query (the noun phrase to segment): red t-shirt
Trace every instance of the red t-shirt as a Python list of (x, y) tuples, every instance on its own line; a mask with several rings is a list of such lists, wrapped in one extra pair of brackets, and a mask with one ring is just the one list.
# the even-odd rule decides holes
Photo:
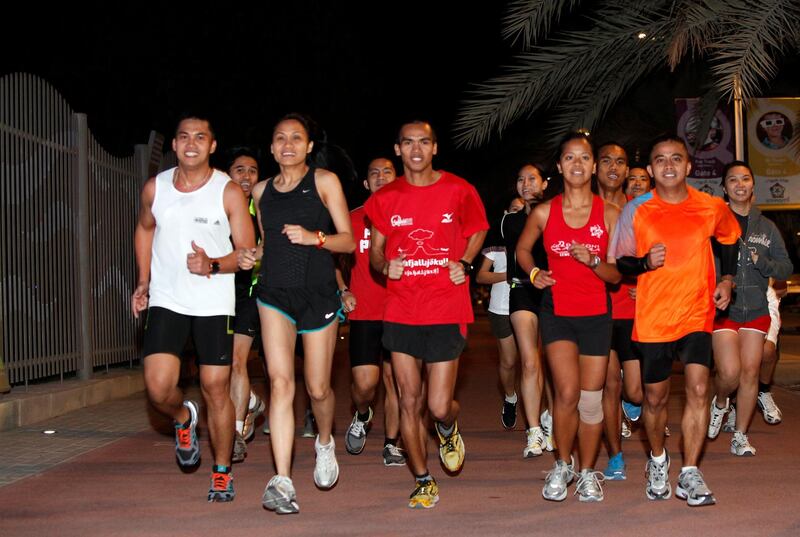
[(387, 294), (383, 320), (391, 322), (414, 325), (429, 325), (473, 322), (473, 318), (468, 281), (460, 285), (453, 284), (449, 277), (448, 262), (461, 260), (470, 236), (489, 228), (482, 202), (475, 188), (465, 180), (442, 170), (439, 180), (429, 186), (412, 186), (402, 177), (383, 187), (369, 198), (365, 205), (366, 212), (373, 226), (386, 237), (385, 256), (388, 261), (405, 253), (403, 276), (398, 280), (387, 279)]
[(369, 258), (371, 225), (363, 206), (351, 211), (350, 215), (356, 246), (349, 288), (356, 298), (357, 306), (349, 315), (350, 320), (382, 320), (386, 290), (385, 285), (385, 277), (375, 272), (370, 265)]
[(605, 314), (608, 310), (606, 283), (597, 276), (592, 269), (572, 258), (569, 252), (572, 241), (584, 244), (591, 253), (605, 260), (607, 255), (608, 241), (608, 233), (605, 226), (603, 200), (597, 196), (593, 196), (593, 203), (587, 223), (583, 227), (576, 229), (568, 226), (564, 220), (562, 208), (562, 195), (558, 195), (551, 202), (550, 212), (543, 234), (543, 243), (547, 253), (549, 269), (556, 282), (551, 288), (555, 314), (561, 316), (591, 316)]
[(630, 297), (629, 290), (636, 287), (636, 283), (635, 278), (624, 278), (621, 282), (614, 286), (610, 286), (610, 293), (612, 305), (612, 319), (634, 319), (635, 311), (635, 301)]

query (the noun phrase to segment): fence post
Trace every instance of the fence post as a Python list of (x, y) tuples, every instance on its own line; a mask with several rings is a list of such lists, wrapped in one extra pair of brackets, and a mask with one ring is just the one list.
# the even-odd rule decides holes
[(93, 373), (93, 329), (94, 323), (92, 301), (92, 271), (90, 236), (89, 171), (88, 131), (87, 115), (76, 112), (74, 115), (77, 133), (78, 156), (77, 165), (78, 198), (77, 209), (78, 274), (78, 289), (80, 322), (81, 350), (81, 358), (78, 367), (78, 374), (80, 379), (87, 380), (91, 378)]

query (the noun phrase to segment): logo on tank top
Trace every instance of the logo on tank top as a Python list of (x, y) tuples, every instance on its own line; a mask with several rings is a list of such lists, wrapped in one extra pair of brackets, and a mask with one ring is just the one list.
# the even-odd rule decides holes
[(398, 254), (405, 254), (403, 262), (404, 269), (403, 276), (426, 276), (438, 274), (442, 268), (447, 266), (449, 261), (449, 247), (436, 247), (433, 240), (435, 233), (429, 230), (419, 228), (412, 231), (398, 248)]
[(399, 215), (393, 215), (391, 218), (391, 223), (392, 227), (398, 227), (409, 226), (413, 225), (413, 218), (409, 217), (405, 218)]
[(208, 219), (204, 217), (195, 217), (194, 220), (195, 223), (202, 224), (208, 224)]
[(592, 237), (598, 238), (602, 237), (604, 231), (602, 227), (602, 226), (595, 224), (597, 225), (592, 225), (589, 230)]

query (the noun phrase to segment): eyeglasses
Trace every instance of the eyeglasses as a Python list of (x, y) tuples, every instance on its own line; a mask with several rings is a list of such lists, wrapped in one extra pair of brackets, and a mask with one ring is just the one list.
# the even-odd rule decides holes
[(775, 126), (784, 126), (784, 118), (777, 118), (775, 119), (767, 119), (763, 120), (759, 123), (763, 128), (767, 128)]

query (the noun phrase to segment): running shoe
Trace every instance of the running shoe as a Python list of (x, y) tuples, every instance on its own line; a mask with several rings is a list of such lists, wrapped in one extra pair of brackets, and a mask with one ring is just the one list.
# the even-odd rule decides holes
[(621, 421), (621, 437), (626, 439), (631, 437), (632, 433), (630, 421), (625, 417)]
[(271, 431), (270, 428), (268, 416), (266, 416), (265, 419), (262, 430), (263, 434), (265, 434), (269, 435)]
[(274, 511), (278, 514), (291, 514), (299, 512), (299, 506), (296, 500), (296, 493), (291, 479), (285, 476), (275, 475), (268, 483), (262, 496), (262, 506), (267, 509)]
[(457, 421), (454, 421), (452, 433), (445, 437), (439, 431), (438, 424), (435, 428), (439, 439), (439, 452), (441, 461), (445, 468), (451, 473), (455, 473), (461, 470), (465, 456), (465, 448), (464, 443), (459, 431)]
[(541, 493), (545, 499), (553, 501), (562, 501), (566, 498), (568, 485), (571, 483), (575, 475), (573, 468), (574, 462), (572, 458), (570, 465), (560, 459), (556, 461), (552, 470), (548, 472), (545, 478), (545, 484)]
[(647, 498), (651, 500), (665, 500), (670, 498), (672, 493), (668, 475), (670, 464), (670, 458), (668, 453), (665, 448), (666, 459), (664, 463), (658, 463), (651, 456), (646, 465), (646, 475), (647, 479), (646, 494)]
[(314, 438), (317, 436), (316, 431), (316, 426), (315, 419), (313, 413), (310, 408), (305, 411), (304, 426), (302, 433), (302, 438)]
[(735, 432), (736, 413), (736, 409), (734, 404), (732, 401), (730, 404), (730, 410), (724, 423), (722, 427), (722, 432), (731, 433)]
[(406, 458), (401, 449), (392, 444), (386, 444), (383, 449), (383, 457), (384, 465), (388, 467), (391, 466), (404, 466), (406, 463)]
[(363, 450), (365, 446), (368, 429), (373, 417), (373, 411), (370, 406), (368, 409), (368, 417), (366, 421), (359, 420), (358, 411), (356, 411), (352, 420), (345, 434), (345, 446), (348, 453), (355, 455), (360, 454)]
[(422, 508), (427, 509), (433, 508), (439, 500), (439, 489), (435, 479), (431, 478), (430, 480), (421, 481), (417, 480), (414, 490), (410, 496), (408, 507), (414, 509)]
[(514, 429), (516, 424), (517, 416), (517, 406), (516, 402), (512, 403), (504, 399), (501, 412), (501, 420), (502, 424), (505, 429)]
[(264, 413), (266, 406), (263, 400), (259, 397), (251, 392), (251, 393), (255, 398), (255, 402), (253, 406), (249, 405), (245, 418), (242, 435), (246, 441), (250, 441), (253, 437), (255, 433), (254, 423), (256, 419)]
[(670, 429), (669, 429), (668, 425), (665, 425), (665, 433), (664, 431), (665, 437), (670, 437), (671, 435)]
[(629, 402), (623, 399), (622, 402), (622, 407), (623, 413), (631, 422), (635, 422), (639, 420), (642, 413), (642, 409), (641, 405), (637, 405)]
[(724, 408), (719, 408), (716, 403), (717, 399), (715, 395), (711, 402), (710, 411), (710, 420), (707, 435), (709, 439), (714, 439), (718, 436), (726, 414), (729, 409), (729, 398), (726, 398)]
[(231, 473), (213, 472), (211, 478), (211, 486), (208, 493), (208, 502), (229, 502), (234, 500), (235, 496), (235, 492), (233, 486), (233, 477)]
[(605, 479), (612, 480), (626, 480), (626, 468), (622, 452), (621, 451), (609, 459), (607, 466), (603, 473)]
[(748, 436), (746, 434), (739, 431), (735, 431), (731, 440), (731, 453), (738, 456), (753, 456), (756, 454), (756, 450), (749, 442)]
[(758, 408), (762, 411), (764, 420), (769, 424), (779, 424), (782, 420), (782, 412), (775, 402), (771, 392), (758, 392), (757, 402)]
[(242, 434), (237, 431), (235, 431), (231, 461), (235, 463), (241, 462), (245, 460), (247, 451), (247, 444)]
[(188, 400), (182, 403), (189, 410), (190, 416), (190, 422), (188, 426), (181, 424), (175, 424), (176, 439), (176, 455), (179, 465), (185, 467), (190, 467), (196, 465), (200, 459), (200, 448), (196, 428), (197, 430), (198, 419), (199, 413), (197, 405), (194, 401)]
[(542, 455), (545, 443), (545, 437), (541, 427), (532, 427), (527, 430), (527, 444), (523, 451), (523, 458), (533, 458)]
[(583, 469), (579, 475), (574, 494), (578, 495), (580, 502), (599, 502), (604, 500), (603, 490), (601, 484), (604, 479), (603, 473), (594, 471), (593, 469)]
[(549, 410), (545, 409), (540, 416), (540, 423), (545, 439), (545, 443), (544, 447), (545, 451), (551, 452), (555, 450), (555, 442), (553, 432), (553, 421)]
[(320, 444), (318, 435), (315, 440), (316, 460), (315, 467), (313, 475), (315, 484), (322, 489), (328, 489), (334, 486), (338, 480), (339, 470), (338, 463), (335, 454), (335, 443), (332, 435), (329, 443), (324, 446)]
[(676, 491), (676, 497), (687, 500), (688, 506), (695, 506), (712, 505), (716, 503), (714, 496), (707, 486), (700, 470), (696, 468), (690, 468), (679, 475)]

